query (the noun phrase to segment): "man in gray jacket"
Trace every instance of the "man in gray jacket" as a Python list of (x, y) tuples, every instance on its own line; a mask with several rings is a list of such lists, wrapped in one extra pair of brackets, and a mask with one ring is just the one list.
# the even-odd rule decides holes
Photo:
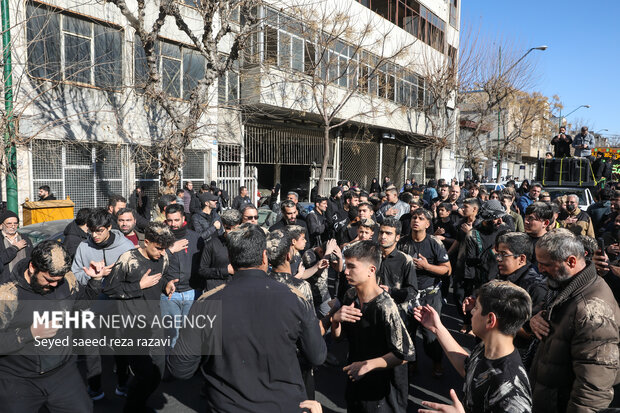
[[(84, 287), (90, 278), (85, 271), (93, 267), (104, 277), (110, 274), (112, 268), (120, 256), (124, 253), (135, 248), (134, 244), (121, 232), (112, 228), (114, 219), (112, 214), (103, 208), (97, 208), (92, 211), (87, 220), (89, 235), (87, 240), (80, 243), (77, 248), (71, 269), (77, 280)], [(89, 394), (93, 400), (101, 400), (104, 396), (101, 385), (101, 360), (98, 354), (86, 355), (88, 390)], [(119, 378), (119, 386), (116, 394), (122, 393), (127, 380), (125, 375), (126, 367), (117, 366), (117, 374)]]
[(595, 143), (595, 139), (593, 135), (589, 133), (588, 128), (585, 126), (581, 128), (581, 133), (574, 137), (572, 145), (575, 149), (574, 156), (577, 157), (590, 157), (592, 148)]

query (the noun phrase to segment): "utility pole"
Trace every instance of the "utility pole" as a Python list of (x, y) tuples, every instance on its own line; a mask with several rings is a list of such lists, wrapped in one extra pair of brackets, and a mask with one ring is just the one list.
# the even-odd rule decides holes
[[(501, 117), (501, 101), (498, 108), (498, 121), (497, 142), (498, 146), (497, 161), (497, 173), (496, 182), (498, 183), (500, 182), (501, 168), (501, 152), (500, 145), (501, 147), (500, 139)], [(501, 55), (501, 46), (499, 46), (499, 55), (498, 59), (499, 65), (499, 79), (501, 83), (502, 78)]]
[(11, 47), (10, 24), (10, 16), (8, 0), (0, 0), (2, 22), (3, 62), (4, 68), (3, 72), (5, 96), (5, 107), (7, 127), (4, 136), (6, 163), (6, 181), (7, 203), (7, 209), (12, 211), (18, 214), (17, 189), (17, 178), (16, 151), (13, 139), (15, 131), (13, 121), (13, 100), (12, 77)]

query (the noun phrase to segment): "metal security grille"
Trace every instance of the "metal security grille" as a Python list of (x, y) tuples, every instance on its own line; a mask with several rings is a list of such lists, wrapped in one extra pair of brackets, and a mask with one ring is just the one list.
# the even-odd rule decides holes
[(346, 139), (342, 141), (341, 162), (341, 179), (358, 182), (362, 188), (369, 189), (373, 178), (378, 178), (379, 150), (379, 146), (378, 142), (359, 140), (348, 140)]
[(210, 165), (209, 166), (210, 158), (210, 151), (198, 150), (185, 150), (185, 162), (181, 172), (181, 185), (190, 181), (194, 184), (195, 191), (204, 183), (209, 183), (210, 181), (209, 177)]
[(109, 145), (97, 145), (73, 143), (65, 143), (48, 140), (36, 140), (31, 143), (32, 163), (32, 182), (31, 193), (36, 197), (38, 187), (45, 184), (49, 185), (53, 193), (60, 199), (70, 198), (75, 204), (75, 211), (87, 207), (105, 207), (110, 194), (126, 194), (127, 147), (122, 145), (115, 146)]
[[(314, 163), (321, 165), (323, 160), (323, 132), (316, 129), (300, 129), (287, 127), (258, 125), (246, 125), (245, 130), (245, 162), (250, 163), (259, 163), (289, 165), (310, 165)], [(333, 164), (334, 146), (330, 152), (329, 165)]]
[[(238, 164), (218, 164), (218, 174), (217, 183), (219, 188), (226, 191), (229, 195), (231, 203), (234, 197), (239, 194), (239, 189), (242, 185), (240, 176), (241, 166)], [(243, 182), (243, 185), (248, 188), (249, 195), (255, 205), (257, 204), (258, 198), (257, 194), (258, 190), (257, 177), (258, 175), (257, 168), (252, 166), (246, 166)]]
[(405, 146), (384, 143), (383, 145), (382, 178), (389, 177), (392, 182), (398, 188), (402, 187), (404, 180), (404, 176), (405, 170), (404, 170), (406, 154), (405, 156)]
[(414, 148), (409, 145), (407, 155), (407, 171), (406, 178), (414, 178), (419, 184), (423, 183), (425, 178), (424, 175), (425, 166), (424, 159), (424, 150)]

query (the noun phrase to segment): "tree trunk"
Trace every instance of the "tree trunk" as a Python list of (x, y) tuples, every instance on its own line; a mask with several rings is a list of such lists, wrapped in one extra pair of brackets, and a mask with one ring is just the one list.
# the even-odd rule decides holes
[[(435, 178), (437, 179), (442, 178), (441, 175), (441, 150), (436, 150), (434, 156), (434, 160)], [(449, 179), (452, 177), (448, 178)]]
[(183, 137), (181, 132), (173, 132), (173, 135), (159, 146), (160, 160), (161, 169), (160, 172), (160, 186), (159, 190), (161, 194), (175, 194), (179, 184), (180, 178), (180, 170), (185, 162), (183, 149), (179, 150), (176, 148), (184, 146), (182, 144), (178, 145), (174, 143), (183, 142)]
[(500, 179), (502, 171), (502, 166), (504, 158), (504, 155), (500, 152), (498, 160), (498, 165), (496, 169), (498, 174), (496, 178), (496, 183), (500, 183), (501, 180)]
[(318, 194), (329, 194), (329, 188), (325, 188), (326, 183), (325, 182), (329, 160), (330, 154), (330, 130), (329, 126), (324, 126), (324, 153), (321, 168), (321, 172), (318, 183)]

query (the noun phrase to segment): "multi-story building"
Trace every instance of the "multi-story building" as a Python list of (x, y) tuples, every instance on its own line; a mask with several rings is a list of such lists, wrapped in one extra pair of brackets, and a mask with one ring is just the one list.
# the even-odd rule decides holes
[[(350, 0), (315, 2), (275, 0), (256, 9), (263, 22), (235, 67), (213, 85), (209, 93), (213, 104), (200, 120), (199, 131), (185, 153), (185, 162), (180, 171), (181, 182), (192, 181), (196, 184), (215, 180), (233, 196), (240, 185), (269, 189), (279, 181), (285, 190), (299, 189), (306, 194), (318, 179), (324, 156), (325, 132), (318, 107), (299, 103), (304, 92), (299, 89), (308, 67), (320, 60), (319, 33), (299, 27), (313, 27), (313, 22), (303, 21), (295, 10), (324, 8), (325, 14), (345, 10), (353, 28), (370, 22), (377, 30), (366, 35), (378, 37), (389, 32), (389, 41), (374, 41), (365, 46), (346, 37), (324, 46), (330, 61), (341, 65), (324, 72), (328, 93), (343, 94), (355, 86), (356, 91), (332, 120), (335, 127), (329, 131), (328, 184), (344, 178), (368, 187), (372, 178), (390, 177), (399, 186), (407, 176), (424, 181), (427, 164), (439, 165), (436, 176), (455, 176), (453, 155), (455, 127), (447, 128), (437, 163), (423, 155), (436, 133), (420, 108), (432, 100), (423, 68), (431, 61), (454, 66), (459, 42), (460, 5), (458, 0)], [(46, 183), (58, 198), (71, 197), (77, 208), (104, 206), (110, 193), (129, 195), (138, 184), (144, 186), (148, 195), (155, 197), (161, 181), (158, 170), (159, 154), (152, 149), (153, 143), (166, 139), (171, 127), (159, 108), (146, 102), (140, 90), (147, 69), (141, 43), (117, 7), (107, 3), (82, 3), (69, 0), (29, 1), (11, 1), (13, 69), (16, 126), (18, 133), (18, 202), (36, 198), (37, 188)], [(157, 63), (164, 91), (181, 106), (205, 71), (204, 60), (173, 22), (165, 21), (157, 41)], [(179, 4), (188, 24), (201, 32), (195, 3)], [(379, 61), (402, 44), (408, 44), (408, 50), (373, 68), (372, 62)], [(446, 100), (445, 126), (457, 118), (452, 98)], [(361, 110), (372, 101), (373, 113)], [(151, 9), (147, 18), (155, 17), (158, 9)]]

